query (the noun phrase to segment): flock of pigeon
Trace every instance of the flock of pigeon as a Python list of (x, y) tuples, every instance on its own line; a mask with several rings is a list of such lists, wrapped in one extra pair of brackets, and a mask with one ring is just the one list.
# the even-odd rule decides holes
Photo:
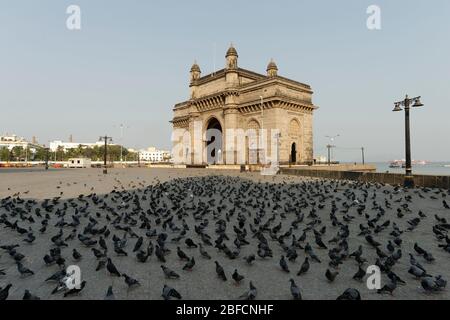
[[(367, 266), (378, 266), (383, 276), (382, 286), (373, 292), (375, 298), (387, 295), (394, 297), (401, 286), (411, 285), (422, 296), (448, 298), (446, 288), (450, 257), (450, 208), (446, 200), (450, 195), (450, 191), (426, 188), (408, 189), (361, 182), (305, 179), (299, 182), (255, 182), (244, 178), (219, 175), (173, 179), (167, 182), (156, 181), (148, 186), (142, 182), (129, 184), (128, 188), (116, 178), (113, 192), (102, 195), (93, 193), (71, 199), (53, 198), (40, 201), (23, 198), (20, 192), (0, 200), (0, 300), (8, 299), (11, 291), (21, 289), (20, 296), (26, 300), (75, 298), (82, 299), (88, 289), (103, 286), (101, 296), (88, 295), (83, 298), (114, 300), (122, 291), (138, 293), (137, 297), (145, 300), (147, 291), (157, 291), (162, 299), (195, 299), (195, 291), (209, 290), (211, 299), (218, 298), (214, 293), (227, 290), (231, 299), (254, 299), (271, 297), (300, 300), (308, 296), (309, 287), (320, 286), (320, 292), (331, 292), (338, 300), (358, 300), (372, 293), (366, 288)], [(81, 265), (83, 280), (77, 288), (68, 285), (73, 275), (66, 270), (71, 265)], [(413, 204), (422, 201), (433, 204), (426, 209), (416, 210)], [(25, 252), (43, 252), (38, 260)], [(346, 287), (338, 292), (332, 285), (339, 282)], [(278, 285), (269, 286), (264, 282), (270, 280)], [(197, 285), (193, 279), (206, 279)], [(430, 273), (429, 268), (443, 272)], [(163, 284), (156, 289), (155, 283)], [(314, 278), (307, 278), (313, 272)]]

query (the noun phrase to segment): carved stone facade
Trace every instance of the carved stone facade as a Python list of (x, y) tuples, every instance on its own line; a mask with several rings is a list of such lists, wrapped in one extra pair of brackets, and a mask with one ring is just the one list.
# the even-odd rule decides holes
[[(318, 108), (312, 103), (312, 91), (310, 86), (278, 75), (278, 67), (272, 59), (268, 66), (266, 75), (243, 69), (238, 67), (238, 53), (232, 45), (226, 53), (226, 68), (202, 77), (200, 68), (196, 63), (192, 66), (190, 88), (191, 95), (189, 100), (175, 105), (172, 123), (174, 130), (179, 129), (189, 132), (189, 138), (183, 140), (183, 151), (187, 162), (197, 164), (211, 163), (207, 149), (212, 140), (204, 134), (209, 127), (222, 131), (218, 157), (212, 161), (230, 164), (239, 164), (251, 162), (253, 149), (258, 149), (258, 162), (261, 154), (260, 145), (246, 141), (245, 159), (239, 158), (230, 147), (234, 141), (227, 141), (227, 129), (253, 129), (257, 131), (263, 129), (267, 130), (267, 149), (264, 154), (271, 155), (271, 129), (278, 129), (281, 134), (277, 139), (279, 162), (309, 163), (313, 161), (313, 111)], [(201, 137), (195, 137), (195, 128), (200, 123), (202, 132)]]

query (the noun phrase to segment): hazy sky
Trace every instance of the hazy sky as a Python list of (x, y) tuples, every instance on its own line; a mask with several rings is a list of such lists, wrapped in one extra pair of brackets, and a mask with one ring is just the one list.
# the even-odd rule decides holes
[[(360, 151), (351, 149), (365, 146), (367, 161), (388, 160), (404, 157), (404, 113), (392, 113), (393, 103), (407, 95), (422, 95), (425, 107), (412, 112), (413, 159), (450, 160), (450, 0), (417, 1), (405, 0), (387, 1), (344, 0), (340, 1), (271, 1), (197, 0), (193, 1), (95, 0), (0, 0), (0, 132), (16, 133), (29, 139), (35, 134), (41, 143), (56, 139), (67, 140), (71, 133), (76, 141), (88, 142), (107, 132), (120, 142), (119, 124), (123, 123), (130, 127), (125, 132), (124, 144), (130, 147), (154, 146), (170, 149), (172, 105), (188, 98), (189, 69), (196, 58), (204, 74), (213, 71), (215, 48), (217, 70), (225, 65), (224, 55), (231, 41), (239, 51), (239, 66), (262, 73), (271, 57), (277, 61), (280, 75), (310, 84), (315, 92), (313, 100), (320, 108), (315, 114), (314, 135), (315, 153), (325, 155), (326, 135), (341, 134), (335, 144), (343, 148), (335, 152), (340, 160), (359, 161)], [(66, 8), (72, 4), (80, 5), (82, 11), (80, 32), (66, 29)], [(382, 30), (371, 31), (366, 28), (367, 7), (373, 4), (380, 6)]]

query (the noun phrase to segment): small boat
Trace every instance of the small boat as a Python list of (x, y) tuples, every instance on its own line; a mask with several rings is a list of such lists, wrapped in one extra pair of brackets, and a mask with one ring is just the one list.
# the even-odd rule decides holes
[(400, 161), (391, 161), (389, 165), (389, 168), (401, 168), (402, 166), (402, 162)]

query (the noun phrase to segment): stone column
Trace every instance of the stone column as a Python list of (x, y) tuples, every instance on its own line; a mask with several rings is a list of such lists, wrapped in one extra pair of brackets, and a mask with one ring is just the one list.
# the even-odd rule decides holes
[(238, 111), (235, 106), (228, 106), (224, 111), (224, 118), (223, 139), (223, 148), (222, 155), (223, 163), (228, 164), (236, 164), (237, 159), (236, 154), (236, 150), (235, 131), (238, 126)]
[(304, 161), (313, 161), (313, 115), (312, 111), (310, 111), (305, 114), (303, 118), (304, 119), (303, 123), (304, 127), (303, 132), (304, 136), (302, 137), (303, 143)]
[(192, 164), (199, 165), (203, 164), (203, 132), (201, 127), (202, 123), (200, 113), (195, 111), (190, 113), (189, 125), (190, 141), (191, 141), (190, 146), (190, 163)]

